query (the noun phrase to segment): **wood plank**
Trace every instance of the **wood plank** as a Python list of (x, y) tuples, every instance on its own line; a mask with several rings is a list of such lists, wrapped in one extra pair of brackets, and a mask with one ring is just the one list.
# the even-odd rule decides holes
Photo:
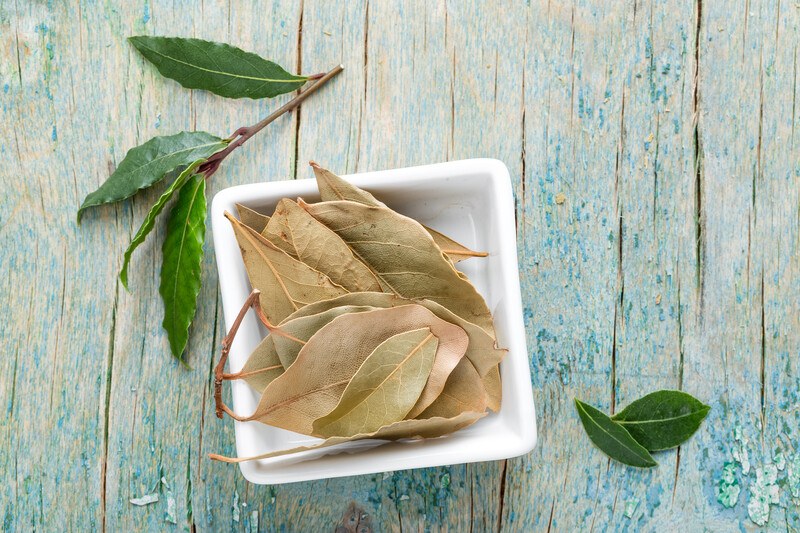
[[(677, 0), (498, 3), (393, 1), (332, 3), (315, 0), (246, 2), (40, 5), (0, 0), (0, 96), (3, 199), (0, 203), (0, 299), (0, 337), (7, 345), (0, 362), (0, 493), (3, 529), (166, 529), (168, 493), (162, 486), (159, 503), (137, 508), (127, 501), (150, 491), (163, 476), (169, 485), (178, 527), (205, 530), (325, 530), (338, 523), (353, 500), (380, 531), (635, 528), (754, 528), (747, 506), (755, 500), (757, 470), (800, 458), (800, 360), (800, 207), (800, 145), (797, 77), (800, 12), (791, 2), (728, 4)], [(536, 451), (520, 459), (275, 486), (254, 486), (244, 481), (237, 468), (207, 460), (207, 452), (234, 453), (233, 424), (213, 417), (211, 372), (223, 331), (214, 259), (207, 245), (199, 312), (190, 339), (188, 371), (169, 357), (157, 291), (162, 224), (133, 257), (130, 294), (119, 289), (116, 277), (123, 251), (160, 187), (114, 206), (92, 209), (78, 228), (74, 213), (85, 194), (98, 186), (129, 148), (153, 135), (197, 128), (224, 135), (261, 117), (291, 96), (268, 101), (233, 101), (186, 89), (159, 76), (123, 39), (137, 33), (193, 36), (231, 42), (308, 74), (342, 63), (347, 70), (299, 111), (277, 121), (226, 162), (209, 184), (209, 195), (232, 184), (310, 176), (305, 164), (312, 158), (343, 173), (482, 156), (502, 159), (510, 169), (516, 193), (521, 275), (540, 437)], [(714, 407), (702, 430), (679, 451), (658, 453), (659, 468), (645, 473), (610, 462), (586, 438), (574, 412), (573, 395), (613, 411), (646, 392), (665, 387), (688, 390)], [(787, 484), (788, 466), (778, 471), (780, 505), (770, 506), (769, 530), (799, 529), (800, 515)], [(718, 504), (715, 491), (726, 462), (733, 462), (741, 493), (733, 510)]]

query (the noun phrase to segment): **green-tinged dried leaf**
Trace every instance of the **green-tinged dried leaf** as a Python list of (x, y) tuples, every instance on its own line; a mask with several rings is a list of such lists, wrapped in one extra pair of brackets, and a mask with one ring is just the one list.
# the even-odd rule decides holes
[(124, 254), (123, 266), (120, 272), (119, 277), (124, 287), (127, 288), (127, 272), (130, 260), (133, 252), (146, 238), (153, 228), (157, 217), (171, 198), (176, 190), (180, 189), (194, 173), (198, 166), (204, 162), (204, 159), (199, 159), (190, 164), (187, 168), (183, 170), (168, 188), (164, 192), (157, 201), (151, 208), (133, 239), (126, 250)]
[[(455, 370), (442, 366), (441, 375), (446, 376), (445, 390), (450, 385), (450, 394), (460, 397), (463, 391), (470, 391), (482, 399), (483, 404), (496, 412), (501, 406), (502, 388), (498, 365), (508, 350), (496, 348), (496, 342), (486, 331), (456, 315), (439, 304), (430, 300), (409, 300), (393, 294), (364, 292), (347, 294), (330, 300), (321, 301), (302, 308), (288, 317), (287, 321), (300, 319), (305, 316), (313, 316), (328, 310), (350, 305), (355, 306), (368, 306), (378, 308), (386, 308), (414, 303), (427, 308), (438, 317), (446, 321), (459, 326), (467, 333), (469, 341), (464, 360), (459, 361), (455, 369), (470, 363), (474, 370), (470, 372), (462, 368), (460, 374), (463, 379), (451, 383), (452, 374)], [(424, 416), (422, 406), (429, 399), (428, 395), (413, 411), (412, 418)], [(441, 407), (435, 413), (426, 416), (453, 416), (453, 411), (444, 411), (445, 407)], [(435, 377), (432, 383), (437, 384), (429, 389), (431, 395), (438, 389), (438, 381)]]
[(380, 280), (394, 293), (409, 298), (434, 300), (457, 315), (481, 327), (494, 338), (495, 333), (491, 314), (482, 297), (468, 281), (460, 277), (450, 261), (444, 256), (425, 229), (418, 223), (385, 207), (374, 207), (348, 201), (337, 201), (314, 204), (300, 203), (311, 215), (337, 233), (353, 251), (354, 255), (371, 268)]
[(444, 389), (432, 404), (414, 418), (423, 419), (435, 417), (451, 418), (463, 412), (471, 411), (476, 412), (484, 412), (487, 407), (487, 400), (482, 379), (468, 359), (463, 358), (449, 376)]
[(486, 257), (489, 253), (474, 251), (444, 234), (437, 231), (427, 226), (423, 226), (431, 236), (438, 247), (454, 264), (472, 257)]
[(436, 438), (451, 434), (471, 425), (487, 414), (482, 412), (465, 412), (451, 418), (430, 418), (422, 420), (402, 420), (386, 426), (371, 434), (364, 434), (347, 437), (332, 437), (314, 445), (297, 447), (245, 458), (227, 458), (214, 454), (209, 455), (213, 459), (235, 463), (250, 461), (294, 454), (306, 451), (326, 448), (347, 442), (369, 439), (392, 441), (408, 439)]
[(428, 327), (439, 341), (436, 357), (450, 358), (450, 352), (463, 351), (468, 340), (465, 332), (459, 327), (441, 320), (422, 306), (415, 305), (341, 315), (320, 329), (301, 349), (294, 363), (279, 377), (270, 383), (263, 393), (257, 410), (248, 418), (303, 434), (313, 434), (313, 421), (330, 413), (337, 405), (347, 385), (366, 358), (385, 340), (395, 334)]
[(269, 221), (270, 217), (237, 203), (236, 205), (237, 213), (241, 222), (258, 233), (262, 233), (264, 229)]
[(275, 336), (270, 334), (265, 337), (256, 347), (251, 354), (240, 372), (235, 375), (244, 380), (255, 390), (260, 393), (275, 379), (284, 373), (284, 368), (275, 349), (274, 342)]
[(350, 249), (337, 234), (311, 216), (296, 203), (288, 199), (281, 199), (262, 234), (262, 235), (283, 251), (329, 277), (333, 282), (352, 292), (381, 290), (381, 285), (370, 269), (355, 257)]
[(313, 425), (313, 433), (324, 437), (353, 435), (373, 432), (388, 424), (404, 419), (419, 398), (434, 363), (438, 341), (428, 327), (394, 335), (383, 342), (370, 354), (349, 382), (337, 406), (331, 413), (316, 420)]
[(486, 373), (482, 378), (483, 385), (487, 400), (487, 405), (492, 411), (497, 412), (499, 411), (501, 405), (502, 395), (502, 386), (499, 366), (495, 366)]
[(650, 451), (663, 450), (679, 446), (695, 433), (711, 408), (689, 394), (675, 390), (662, 390), (647, 395), (631, 403), (624, 409), (612, 417), (612, 420), (623, 426), (637, 442)]
[(151, 186), (159, 181), (169, 172), (178, 167), (188, 165), (197, 160), (202, 160), (225, 148), (228, 142), (206, 132), (198, 131), (196, 132), (182, 132), (174, 135), (154, 137), (143, 144), (130, 149), (110, 177), (95, 191), (86, 196), (78, 212), (77, 217), (79, 222), (85, 210), (90, 207), (122, 200), (130, 197), (140, 190)]
[(332, 282), (328, 277), (285, 253), (259, 234), (241, 223), (227, 212), (226, 216), (232, 225), (241, 250), (244, 262), (252, 287), (262, 292), (260, 303), (266, 317), (273, 323), (278, 323), (302, 306), (318, 301), (332, 298), (346, 293), (346, 290)]
[[(377, 308), (370, 306), (340, 306), (315, 315), (301, 317), (293, 320), (286, 320), (279, 326), (281, 331), (297, 339), (306, 342), (320, 329), (337, 317), (345, 314), (363, 312), (375, 310)], [(288, 368), (294, 361), (302, 348), (301, 344), (287, 337), (278, 335), (270, 335), (273, 339), (274, 348), (284, 369)]]
[[(352, 184), (330, 171), (312, 163), (322, 202), (342, 200), (352, 201), (373, 207), (386, 207), (383, 203), (378, 200), (370, 193)], [(471, 257), (487, 257), (487, 253), (474, 251), (445, 235), (433, 229), (423, 225), (439, 248), (445, 253), (452, 262), (456, 263)]]
[(278, 65), (257, 55), (226, 44), (191, 38), (167, 37), (136, 36), (128, 38), (129, 42), (166, 77), (176, 81), (186, 88), (207, 90), (221, 96), (231, 98), (269, 98), (296, 90), (306, 83), (309, 78), (291, 74)]
[(575, 399), (576, 408), (589, 438), (598, 448), (611, 458), (630, 466), (645, 468), (657, 466), (656, 462), (647, 450), (636, 441), (626, 429), (603, 413), (592, 406)]
[(312, 164), (318, 188), (323, 202), (342, 200), (351, 201), (374, 207), (385, 207), (385, 205), (368, 192), (357, 187), (332, 172), (313, 163)]
[(251, 354), (241, 371), (237, 376), (243, 379), (258, 392), (263, 392), (264, 388), (273, 380), (282, 374), (295, 360), (304, 343), (310, 339), (318, 330), (335, 318), (343, 314), (375, 310), (375, 307), (363, 306), (343, 306), (314, 315), (301, 317), (295, 320), (286, 320), (280, 324), (280, 330), (285, 336), (277, 334), (270, 334), (265, 337)]
[(162, 247), (163, 258), (159, 291), (164, 303), (164, 317), (162, 325), (167, 332), (172, 354), (181, 360), (188, 341), (188, 330), (196, 311), (196, 305), (201, 283), (201, 267), (205, 234), (206, 203), (205, 192), (205, 179), (201, 176), (193, 175), (181, 188), (176, 202), (173, 206), (168, 220), (166, 234)]
[(484, 376), (497, 366), (508, 350), (497, 348), (495, 340), (486, 331), (472, 323), (458, 316), (441, 305), (431, 300), (410, 300), (390, 293), (368, 292), (347, 294), (330, 300), (323, 300), (302, 308), (288, 317), (286, 321), (323, 312), (327, 310), (342, 306), (369, 306), (379, 308), (395, 307), (412, 303), (419, 304), (428, 309), (441, 319), (461, 327), (467, 334), (469, 338), (469, 344), (465, 355), (473, 365), (480, 376)]

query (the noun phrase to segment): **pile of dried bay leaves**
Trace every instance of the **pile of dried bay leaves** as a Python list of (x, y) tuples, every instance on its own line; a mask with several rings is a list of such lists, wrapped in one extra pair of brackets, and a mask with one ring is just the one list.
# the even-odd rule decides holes
[[(254, 291), (223, 344), (223, 356), (217, 368), (217, 414), (224, 412), (241, 421), (254, 421), (327, 440), (313, 446), (275, 452), (257, 457), (264, 458), (366, 438), (390, 440), (439, 437), (464, 428), (500, 406), (501, 392), (499, 364), (507, 350), (497, 348), (492, 316), (483, 298), (454, 264), (470, 257), (485, 256), (387, 207), (371, 195), (312, 162), (322, 202), (314, 203), (281, 199), (271, 217), (238, 205), (239, 220), (228, 213)], [(225, 375), (222, 370), (233, 335), (248, 307), (252, 306), (270, 332), (254, 350), (241, 372)], [(221, 401), (221, 382), (225, 379), (243, 379), (261, 395), (257, 409), (248, 417), (237, 416)], [(212, 454), (213, 458), (234, 462), (255, 458), (231, 459)]]

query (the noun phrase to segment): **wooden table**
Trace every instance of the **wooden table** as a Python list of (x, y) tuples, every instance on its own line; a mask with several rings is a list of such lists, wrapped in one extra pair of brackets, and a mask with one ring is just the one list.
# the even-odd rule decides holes
[[(0, 521), (4, 530), (159, 530), (332, 531), (352, 501), (367, 514), (375, 531), (700, 530), (756, 529), (773, 468), (777, 475), (777, 503), (771, 506), (766, 529), (797, 531), (800, 526), (800, 137), (798, 70), (800, 7), (795, 1), (650, 1), (406, 2), (242, 1), (36, 2), (1, 0), (0, 5), (0, 94), (1, 114), (0, 287), (0, 410)], [(162, 185), (115, 206), (91, 210), (77, 227), (76, 208), (133, 146), (154, 135), (197, 129), (223, 135), (266, 114), (291, 96), (268, 101), (230, 101), (164, 80), (124, 40), (132, 34), (179, 35), (227, 41), (273, 59), (292, 70), (312, 74), (342, 63), (347, 70), (292, 114), (283, 117), (230, 158), (210, 182), (210, 194), (234, 184), (309, 177), (312, 158), (343, 174), (481, 156), (504, 160), (515, 184), (520, 267), (540, 443), (530, 455), (506, 461), (418, 470), (279, 486), (250, 486), (234, 466), (209, 461), (207, 452), (234, 453), (233, 423), (213, 417), (211, 372), (223, 333), (216, 269), (208, 236), (199, 304), (185, 369), (169, 356), (157, 287), (163, 222), (133, 258), (130, 293), (116, 281), (124, 249)], [(658, 468), (644, 472), (611, 462), (589, 443), (573, 408), (573, 396), (612, 411), (657, 388), (685, 389), (714, 407), (700, 432), (680, 449), (657, 454)], [(719, 483), (741, 489), (731, 509), (718, 502)], [(160, 501), (140, 508), (128, 502), (157, 488)], [(720, 482), (727, 462), (734, 481)]]

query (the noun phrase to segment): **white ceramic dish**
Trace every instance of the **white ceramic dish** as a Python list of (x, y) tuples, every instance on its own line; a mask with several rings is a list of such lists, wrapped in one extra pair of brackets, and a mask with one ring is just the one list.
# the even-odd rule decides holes
[[(241, 463), (241, 472), (248, 481), (259, 484), (274, 484), (452, 464), (505, 459), (527, 453), (535, 446), (537, 434), (520, 294), (513, 195), (507, 168), (502, 162), (490, 159), (472, 159), (439, 164), (345, 176), (348, 180), (372, 193), (392, 208), (450, 236), (473, 249), (490, 252), (488, 258), (472, 258), (458, 265), (485, 298), (494, 316), (499, 345), (510, 349), (501, 366), (503, 397), (500, 412), (490, 414), (473, 425), (447, 437), (417, 441), (388, 443), (378, 446), (376, 441), (363, 441), (290, 456)], [(226, 329), (230, 327), (251, 289), (232, 228), (223, 215), (226, 210), (235, 213), (235, 203), (271, 212), (280, 198), (304, 197), (308, 202), (320, 199), (314, 179), (304, 179), (237, 186), (220, 191), (212, 201), (211, 218)], [(235, 423), (236, 446), (239, 457), (257, 455), (281, 449), (313, 444), (317, 439), (254, 422)], [(238, 332), (229, 357), (230, 371), (239, 371), (265, 332), (251, 311)], [(234, 380), (231, 384), (234, 410), (243, 415), (253, 413), (259, 398), (246, 383)]]

